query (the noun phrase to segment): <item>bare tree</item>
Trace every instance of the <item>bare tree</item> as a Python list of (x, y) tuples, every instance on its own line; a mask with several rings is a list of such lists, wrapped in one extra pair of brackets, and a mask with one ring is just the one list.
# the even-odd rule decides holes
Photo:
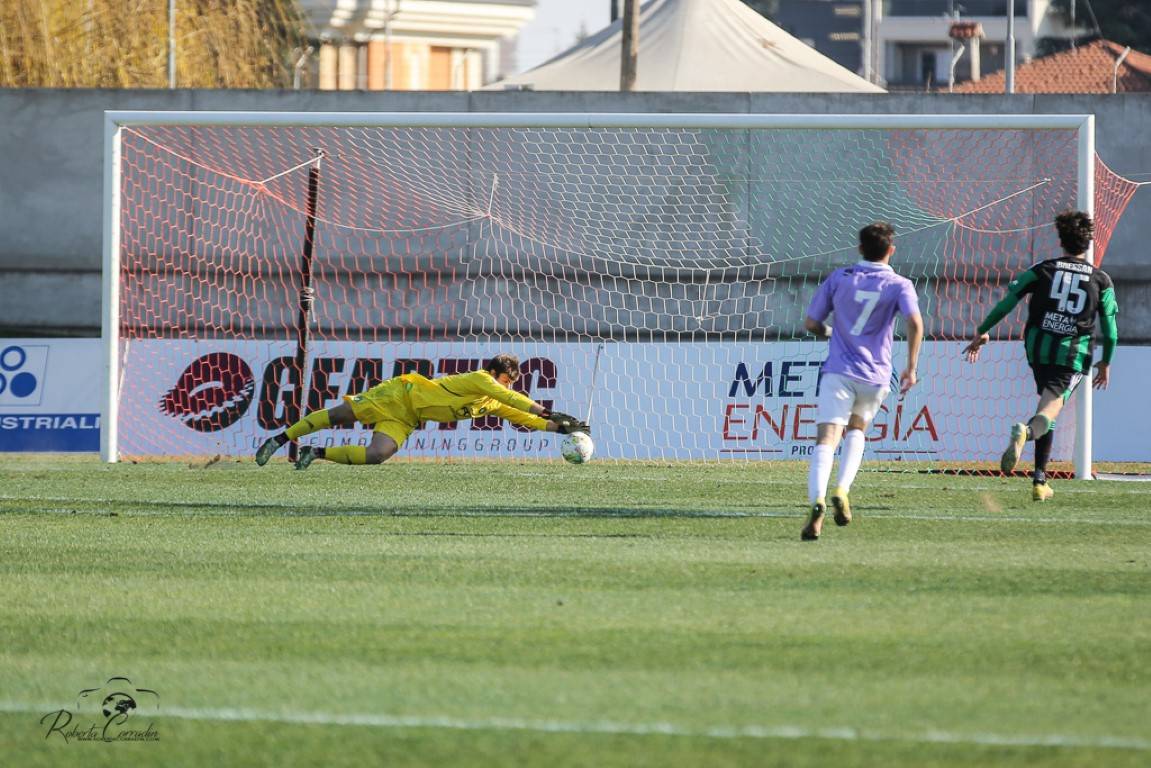
[[(0, 4), (0, 87), (57, 87), (162, 88), (168, 85), (168, 0), (3, 0)], [(305, 20), (295, 0), (178, 0), (176, 21), (177, 81), (182, 87), (221, 88), (260, 88), (291, 87), (293, 78), (293, 50), (305, 47)]]

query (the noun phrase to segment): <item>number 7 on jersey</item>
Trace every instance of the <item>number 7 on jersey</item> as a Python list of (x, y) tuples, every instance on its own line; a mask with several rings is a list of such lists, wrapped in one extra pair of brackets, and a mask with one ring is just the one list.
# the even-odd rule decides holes
[(864, 306), (860, 314), (850, 330), (850, 334), (857, 336), (862, 333), (866, 324), (874, 310), (879, 300), (881, 294), (877, 291), (872, 291), (856, 290), (854, 297), (855, 301), (863, 304)]

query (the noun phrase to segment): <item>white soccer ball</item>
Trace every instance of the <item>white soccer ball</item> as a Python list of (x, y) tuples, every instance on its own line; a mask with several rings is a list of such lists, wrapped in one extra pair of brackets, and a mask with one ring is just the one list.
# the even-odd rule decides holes
[(563, 458), (571, 464), (581, 464), (590, 460), (594, 452), (594, 444), (590, 436), (583, 432), (575, 432), (566, 436), (562, 442), (560, 448)]

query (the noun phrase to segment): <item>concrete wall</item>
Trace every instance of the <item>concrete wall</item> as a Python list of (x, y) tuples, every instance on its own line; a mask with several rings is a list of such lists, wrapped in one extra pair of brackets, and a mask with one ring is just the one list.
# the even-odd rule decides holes
[[(412, 93), (209, 91), (0, 90), (0, 151), (4, 160), (0, 174), (0, 335), (59, 334), (99, 335), (101, 292), (103, 111), (110, 109), (178, 110), (624, 112), (841, 113), (1094, 113), (1097, 117), (1097, 147), (1101, 158), (1120, 174), (1151, 180), (1151, 95), (1079, 96), (959, 96), (904, 94), (875, 95), (538, 93), (530, 92)], [(1114, 234), (1105, 265), (1116, 281), (1122, 307), (1121, 332), (1125, 342), (1151, 343), (1151, 185), (1137, 193)]]

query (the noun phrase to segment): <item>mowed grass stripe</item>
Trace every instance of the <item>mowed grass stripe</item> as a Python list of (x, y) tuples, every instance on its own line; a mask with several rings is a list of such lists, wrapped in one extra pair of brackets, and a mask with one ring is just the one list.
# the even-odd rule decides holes
[[(1055, 635), (1041, 622), (1027, 621), (1025, 628), (1003, 626), (1004, 616), (991, 621), (916, 626), (906, 619), (886, 627), (859, 614), (845, 620), (765, 629), (761, 627), (690, 625), (659, 628), (628, 626), (598, 627), (584, 615), (545, 623), (529, 621), (519, 624), (459, 620), (448, 623), (414, 619), (410, 611), (395, 617), (294, 620), (258, 618), (200, 619), (182, 616), (145, 620), (121, 616), (79, 619), (72, 616), (8, 615), (0, 631), (0, 643), (11, 655), (65, 655), (78, 644), (112, 650), (120, 638), (131, 637), (133, 659), (196, 658), (260, 661), (267, 658), (336, 663), (351, 660), (382, 666), (435, 662), (608, 672), (617, 668), (658, 672), (742, 670), (762, 676), (788, 673), (820, 675), (831, 657), (848, 645), (870, 677), (1020, 677), (1061, 682), (1090, 676), (1093, 681), (1121, 687), (1146, 683), (1146, 677), (1133, 671), (1143, 651), (1139, 639), (1118, 640), (1105, 656), (1082, 649), (1090, 633)], [(971, 637), (973, 629), (996, 632), (1004, 647), (989, 658), (984, 640)], [(1096, 611), (1080, 614), (1084, 621), (1103, 617)]]

